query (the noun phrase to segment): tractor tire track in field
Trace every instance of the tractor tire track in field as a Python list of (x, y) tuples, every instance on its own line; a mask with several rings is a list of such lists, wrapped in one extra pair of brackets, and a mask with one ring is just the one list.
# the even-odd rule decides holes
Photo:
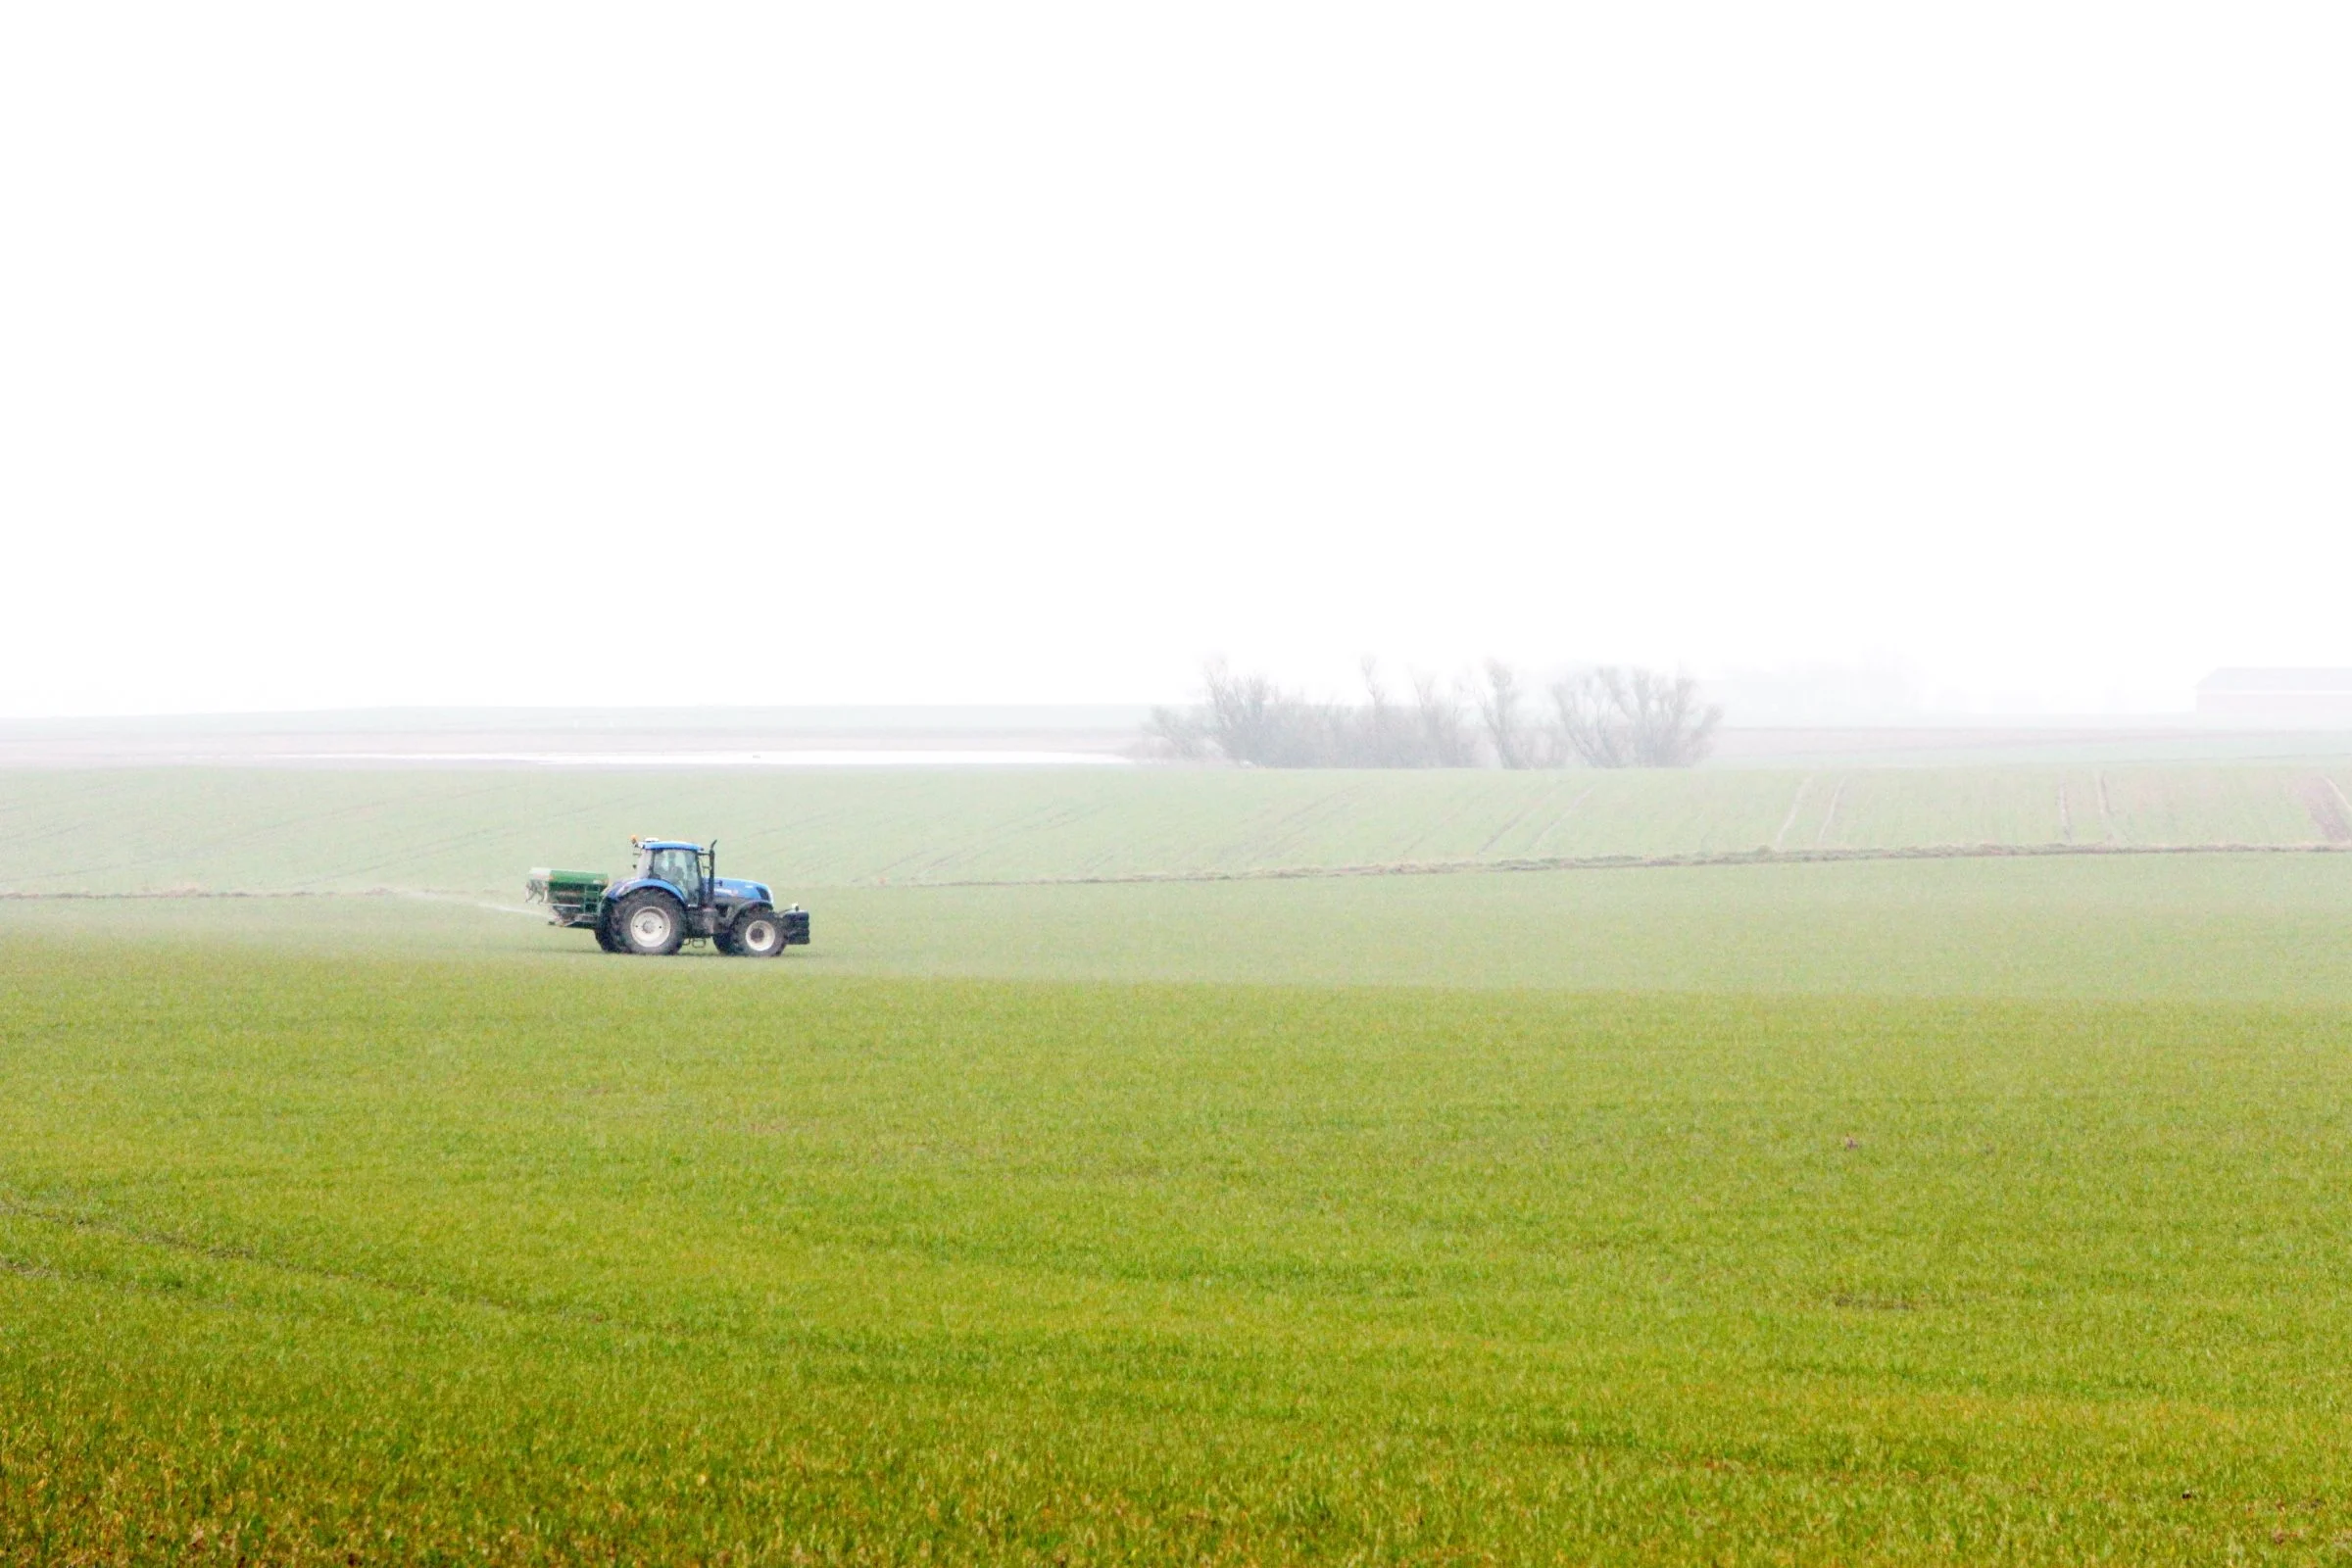
[(2289, 793), (2303, 808), (2324, 840), (2331, 845), (2352, 842), (2352, 805), (2332, 780), (2323, 776), (2301, 781), (2290, 788)]
[[(319, 880), (343, 879), (382, 873), (404, 863), (413, 864), (475, 845), (492, 842), (506, 830), (501, 825), (485, 825), (432, 838), (404, 843), (398, 850), (356, 862), (347, 861), (339, 867), (322, 874)], [(463, 791), (450, 798), (460, 802), (480, 800), (500, 793), (496, 785)]]
[[(290, 828), (331, 824), (368, 815), (378, 808), (373, 804), (333, 808), (324, 811), (279, 816), (212, 838), (194, 837), (177, 848), (176, 858), (182, 860), (200, 859), (284, 834)], [(54, 877), (98, 875), (121, 870), (138, 863), (137, 856), (47, 873)]]
[(884, 880), (895, 874), (921, 884), (941, 880), (935, 873), (953, 868), (959, 862), (974, 863), (1006, 847), (1075, 826), (1101, 811), (1100, 804), (1065, 800), (1048, 801), (1000, 824), (994, 831), (986, 831), (946, 848), (930, 847), (914, 849), (877, 868), (875, 875)]
[[(1480, 846), (1475, 855), (1482, 857), (1488, 856), (1500, 841), (1535, 812), (1537, 808), (1557, 796), (1560, 786), (1534, 795), (1515, 811), (1511, 812), (1501, 824)], [(1429, 836), (1425, 834), (1405, 848), (1408, 853)], [(1596, 786), (1588, 786), (1587, 793)]]
[(2119, 845), (2124, 841), (2112, 810), (2105, 771), (2101, 770), (2094, 775), (2099, 817), (2105, 841), (2111, 845)]
[(1782, 849), (1787, 836), (1795, 822), (1814, 781), (1814, 775), (1808, 773), (1800, 781), (1791, 801), (1787, 813), (1773, 839), (1770, 848), (1777, 853)]
[(1851, 775), (1841, 776), (1833, 793), (1814, 841), (1816, 848), (1826, 847), (1832, 829), (1835, 824), (1838, 810), (1845, 789), (1851, 780)]
[(1586, 786), (1569, 801), (1537, 835), (1531, 846), (1531, 850), (1540, 850), (1574, 814), (1577, 810), (1599, 787), (1596, 783)]
[[(454, 1286), (409, 1281), (270, 1256), (244, 1245), (208, 1243), (169, 1232), (150, 1230), (91, 1214), (40, 1206), (0, 1196), (0, 1215), (59, 1229), (97, 1236), (142, 1248), (227, 1264), (251, 1267), (281, 1276), (382, 1292), (394, 1296), (432, 1300), (517, 1316), (563, 1320), (607, 1327), (640, 1328), (612, 1314), (584, 1306), (515, 1300)], [(74, 1270), (58, 1270), (13, 1258), (4, 1260), (12, 1273), (43, 1273), (121, 1288), (139, 1289), (137, 1282)]]
[(1474, 813), (1483, 803), (1466, 796), (1454, 801), (1409, 839), (1397, 847), (1399, 858), (1410, 858), (1427, 842), (1446, 833), (1464, 818)]
[[(1277, 815), (1254, 832), (1251, 841), (1259, 853), (1271, 852), (1300, 839), (1307, 831), (1369, 794), (1369, 785), (1353, 784), (1308, 797), (1292, 808)], [(1250, 856), (1254, 851), (1238, 844), (1229, 844), (1218, 849), (1219, 856)]]

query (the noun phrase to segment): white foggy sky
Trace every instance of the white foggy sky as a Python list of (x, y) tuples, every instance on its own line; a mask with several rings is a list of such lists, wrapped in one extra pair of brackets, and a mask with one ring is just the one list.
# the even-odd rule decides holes
[(0, 714), (424, 704), (1144, 701), (1181, 696), (1207, 652), (1338, 685), (1363, 651), (1448, 671), (1482, 655), (1733, 668), (1887, 658), (1978, 704), (2175, 707), (2213, 663), (2352, 662), (2344, 597), (2352, 504), (2352, 13), (2335, 6), (14, 6), (0, 23), (0, 534), (8, 565)]

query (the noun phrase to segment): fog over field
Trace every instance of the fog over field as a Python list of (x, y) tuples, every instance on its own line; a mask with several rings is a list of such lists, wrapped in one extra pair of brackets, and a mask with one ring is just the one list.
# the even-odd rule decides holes
[(274, 5), (20, 8), (0, 24), (0, 421), (12, 594), (0, 715), (469, 706), (1168, 703), (1188, 696), (1205, 655), (1338, 692), (1363, 654), (1451, 677), (1492, 655), (1530, 666), (1634, 662), (1735, 683), (1751, 717), (1821, 723), (1838, 712), (2179, 711), (2209, 668), (2352, 663), (2341, 629), (2352, 246), (2341, 13), (1995, 4), (1936, 18), (1843, 4), (1588, 11), (1206, 5), (1144, 17), (1067, 5), (708, 8), (662, 24), (535, 4), (423, 5), (360, 16)]
[(0, 1568), (639, 1563), (1956, 1568), (2333, 1562), (2352, 1547), (2352, 762), (2351, 15), (2332, 7), (1255, 5), (320, 6), (16, 6), (0, 42)]

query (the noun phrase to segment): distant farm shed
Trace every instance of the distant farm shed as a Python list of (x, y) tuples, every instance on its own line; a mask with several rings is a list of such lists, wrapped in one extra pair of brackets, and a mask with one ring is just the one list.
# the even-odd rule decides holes
[(2352, 668), (2224, 668), (2213, 671), (2197, 686), (2196, 709), (2198, 715), (2298, 725), (2339, 725), (2352, 728)]

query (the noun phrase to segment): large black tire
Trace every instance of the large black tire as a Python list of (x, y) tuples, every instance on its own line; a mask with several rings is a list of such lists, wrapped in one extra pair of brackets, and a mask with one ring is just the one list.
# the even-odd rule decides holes
[(668, 956), (677, 953), (686, 938), (685, 911), (671, 895), (650, 889), (627, 896), (613, 912), (611, 924), (621, 952), (635, 956)]
[(764, 906), (756, 906), (739, 915), (731, 928), (726, 951), (747, 957), (774, 957), (782, 953), (785, 945), (783, 925), (772, 909)]
[(600, 949), (609, 954), (618, 954), (621, 950), (612, 934), (612, 930), (608, 920), (601, 918), (594, 928), (595, 938)]

